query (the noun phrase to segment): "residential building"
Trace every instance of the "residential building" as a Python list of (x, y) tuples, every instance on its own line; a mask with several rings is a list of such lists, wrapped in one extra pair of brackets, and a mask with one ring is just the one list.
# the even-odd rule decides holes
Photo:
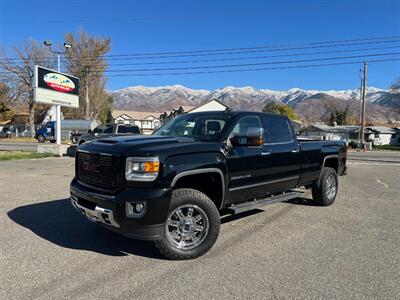
[(129, 124), (138, 126), (141, 130), (142, 134), (150, 134), (156, 129), (161, 126), (161, 122), (159, 117), (160, 113), (156, 112), (148, 112), (130, 111), (126, 111), (114, 110), (112, 113), (113, 118), (115, 123), (125, 124)]
[(391, 128), (384, 126), (367, 126), (366, 129), (366, 139), (367, 141), (371, 141), (374, 145), (400, 145), (400, 130), (396, 128)]
[[(341, 125), (331, 126), (324, 124), (316, 123), (300, 130), (300, 135), (304, 137), (308, 137), (317, 139), (330, 140), (345, 140), (346, 142), (359, 140), (360, 130), (360, 126)], [(367, 126), (365, 129), (365, 133), (364, 138), (366, 142), (371, 142), (374, 146), (381, 145), (400, 145), (400, 130), (397, 128), (392, 128), (384, 126)]]
[(300, 136), (313, 138), (325, 140), (346, 140), (347, 142), (351, 140), (358, 140), (359, 136), (360, 126), (353, 126), (341, 125), (331, 126), (321, 123), (314, 123), (309, 126), (304, 128), (300, 130)]

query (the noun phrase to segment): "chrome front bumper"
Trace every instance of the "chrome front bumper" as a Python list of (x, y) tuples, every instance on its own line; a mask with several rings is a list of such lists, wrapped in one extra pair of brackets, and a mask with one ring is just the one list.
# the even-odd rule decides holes
[(91, 221), (119, 228), (121, 226), (115, 221), (114, 217), (113, 212), (112, 210), (96, 206), (94, 210), (92, 210), (83, 206), (78, 203), (78, 199), (73, 195), (71, 195), (70, 199), (73, 206), (76, 210), (84, 215)]

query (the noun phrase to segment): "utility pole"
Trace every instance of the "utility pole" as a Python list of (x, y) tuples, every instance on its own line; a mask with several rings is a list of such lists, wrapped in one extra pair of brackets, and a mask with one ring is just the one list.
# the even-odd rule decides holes
[[(56, 144), (59, 145), (61, 144), (61, 107), (60, 105), (56, 105), (56, 134), (55, 132), (56, 138)], [(61, 68), (60, 63), (60, 55), (66, 53), (66, 51), (72, 47), (72, 45), (64, 42), (63, 47), (64, 45), (65, 51), (55, 51), (51, 49), (52, 42), (48, 40), (47, 40), (43, 43), (50, 49), (48, 50), (52, 53), (57, 54), (58, 70), (59, 73)]]
[(89, 67), (87, 66), (85, 66), (85, 81), (84, 79), (85, 85), (85, 98), (86, 108), (85, 115), (87, 120), (90, 120), (90, 106), (89, 91), (88, 80), (87, 78), (90, 71)]
[(361, 128), (360, 132), (361, 136), (361, 144), (364, 149), (364, 145), (365, 139), (364, 141), (365, 127), (365, 117), (366, 105), (365, 101), (366, 93), (366, 88), (367, 70), (367, 64), (368, 63), (364, 62), (363, 81), (362, 99), (361, 118)]

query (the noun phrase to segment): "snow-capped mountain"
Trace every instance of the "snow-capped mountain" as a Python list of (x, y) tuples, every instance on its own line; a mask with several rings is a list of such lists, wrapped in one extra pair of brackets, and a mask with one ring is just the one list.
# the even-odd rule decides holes
[[(122, 110), (133, 110), (163, 112), (182, 105), (189, 106), (194, 106), (206, 101), (214, 99), (218, 100), (235, 109), (258, 110), (262, 110), (266, 103), (270, 101), (278, 101), (290, 105), (302, 118), (307, 112), (312, 114), (321, 119), (327, 111), (326, 104), (333, 101), (342, 105), (350, 102), (354, 108), (354, 113), (356, 116), (359, 105), (360, 97), (360, 90), (331, 90), (327, 91), (313, 90), (303, 90), (298, 88), (294, 88), (284, 91), (277, 91), (265, 89), (256, 89), (250, 86), (240, 87), (229, 86), (211, 91), (205, 90), (195, 90), (179, 85), (173, 86), (151, 87), (138, 86), (128, 87), (112, 92), (115, 99), (115, 109)], [(393, 110), (394, 102), (389, 91), (373, 87), (369, 87), (366, 92), (366, 96), (369, 106), (371, 120), (391, 119), (400, 120), (400, 116), (397, 111)]]

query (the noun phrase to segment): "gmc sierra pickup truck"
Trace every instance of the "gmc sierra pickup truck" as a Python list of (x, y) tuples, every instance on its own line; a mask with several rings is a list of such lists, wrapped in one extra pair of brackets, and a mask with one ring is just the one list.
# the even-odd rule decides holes
[(346, 144), (341, 141), (326, 141), (298, 140), (287, 117), (278, 115), (255, 112), (236, 112), (228, 110), (224, 112), (204, 112), (181, 115), (170, 121), (149, 136), (136, 136), (107, 138), (87, 142), (79, 147), (76, 157), (76, 175), (70, 187), (72, 205), (89, 219), (128, 237), (155, 241), (157, 247), (164, 256), (171, 259), (189, 259), (203, 255), (213, 246), (219, 234), (221, 213), (235, 213), (279, 201), (285, 201), (301, 196), (301, 187), (312, 189), (313, 202), (326, 207), (334, 202), (338, 189), (338, 176), (346, 174)]

